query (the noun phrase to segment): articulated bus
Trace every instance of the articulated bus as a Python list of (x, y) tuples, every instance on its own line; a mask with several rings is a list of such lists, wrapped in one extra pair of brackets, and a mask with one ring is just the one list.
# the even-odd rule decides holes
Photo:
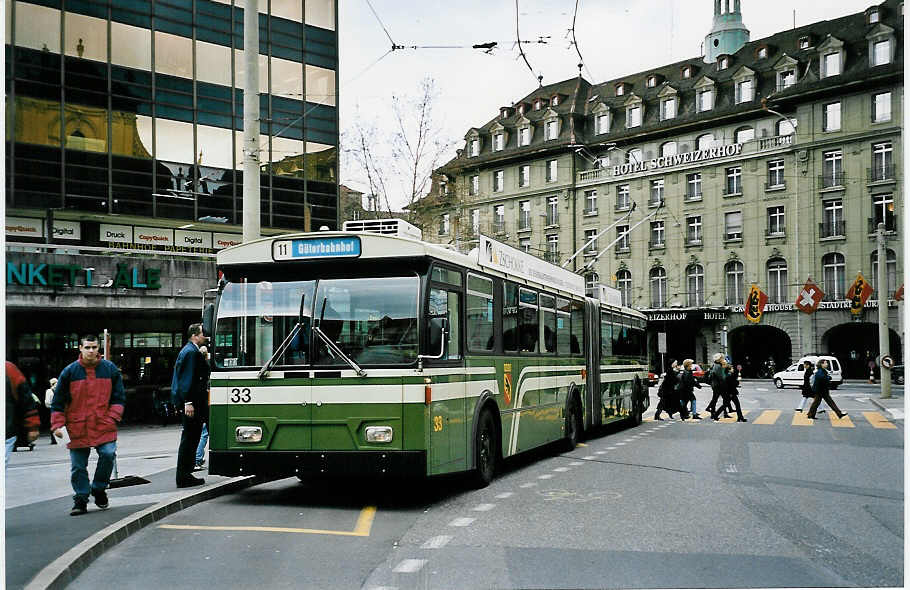
[(211, 474), (314, 477), (384, 475), (425, 476), (467, 471), (479, 486), (489, 483), (502, 459), (560, 440), (571, 450), (587, 431), (619, 419), (639, 423), (648, 405), (644, 315), (616, 304), (618, 293), (603, 286), (600, 298), (585, 297), (583, 277), (481, 235), (478, 248), (466, 255), (419, 239), (419, 230), (399, 219), (376, 222), (358, 222), (362, 231), (322, 231), (265, 238), (222, 250), (216, 255), (220, 277), (216, 300), (203, 311), (204, 324), (213, 352), (210, 402), (210, 470)]

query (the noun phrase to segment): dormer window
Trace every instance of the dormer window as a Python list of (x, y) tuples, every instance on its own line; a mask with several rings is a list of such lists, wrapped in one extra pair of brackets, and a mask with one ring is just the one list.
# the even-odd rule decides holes
[(559, 102), (559, 97), (560, 96), (556, 95), (552, 97), (551, 102), (551, 106), (558, 106)]
[(660, 107), (659, 113), (661, 122), (663, 121), (675, 118), (678, 110), (677, 99), (677, 92), (673, 87), (668, 84), (665, 84), (658, 94), (660, 101), (659, 105)]
[(844, 53), (844, 43), (835, 37), (828, 35), (824, 42), (819, 45), (818, 50), (820, 57), (820, 77), (823, 78), (839, 75), (843, 72), (845, 51)]
[(681, 70), (681, 74), (682, 78), (691, 78), (692, 74), (692, 67), (690, 66), (683, 66)]
[(737, 104), (745, 102), (749, 102), (753, 100), (753, 79), (748, 79), (738, 82), (736, 85), (736, 102)]
[(647, 87), (651, 88), (656, 87), (657, 83), (657, 76), (655, 75), (650, 75), (647, 79)]
[(531, 131), (529, 126), (525, 126), (518, 129), (518, 140), (519, 146), (525, 146), (530, 144)]
[(615, 90), (615, 95), (617, 96), (621, 96), (625, 95), (625, 83), (620, 83), (616, 85)]
[(603, 134), (609, 131), (609, 113), (602, 113), (595, 116), (595, 134)]
[(798, 49), (803, 50), (810, 49), (811, 45), (809, 36), (799, 37), (797, 45)]
[(723, 56), (719, 58), (717, 62), (718, 66), (718, 70), (724, 70), (728, 68), (729, 66), (729, 59), (727, 56)]
[(795, 70), (791, 69), (787, 69), (778, 73), (778, 78), (777, 87), (778, 91), (783, 90), (795, 84), (796, 80)]
[(500, 119), (504, 119), (508, 118), (511, 114), (511, 109), (508, 107), (502, 107), (501, 110)]
[(882, 65), (890, 63), (890, 40), (887, 39), (879, 41), (873, 43), (872, 62), (872, 66)]
[(480, 148), (480, 143), (479, 139), (470, 139), (469, 146), (469, 153), (470, 157), (474, 157), (479, 156)]
[(524, 115), (525, 113), (525, 104), (521, 104), (518, 106), (518, 110), (519, 114)]
[(879, 23), (874, 26), (866, 36), (868, 43), (868, 48), (870, 59), (869, 67), (873, 67), (892, 63), (895, 43), (894, 29), (886, 25)]
[(503, 150), (504, 146), (504, 133), (500, 132), (493, 135), (493, 151), (499, 151)]
[(757, 53), (757, 57), (760, 59), (766, 59), (768, 56), (768, 48), (767, 46), (763, 46), (758, 49)]
[(824, 64), (823, 68), (824, 70), (823, 77), (828, 77), (840, 74), (841, 70), (840, 55), (838, 52), (824, 54)]
[(696, 101), (696, 112), (705, 112), (713, 109), (714, 99), (714, 82), (709, 78), (703, 77), (695, 83)]
[(878, 7), (873, 7), (868, 10), (867, 15), (867, 23), (870, 24), (878, 23), (880, 19), (880, 16)]

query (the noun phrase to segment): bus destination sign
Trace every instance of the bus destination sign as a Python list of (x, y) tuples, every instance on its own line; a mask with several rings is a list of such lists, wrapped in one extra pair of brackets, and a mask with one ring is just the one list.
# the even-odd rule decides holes
[(361, 253), (361, 245), (359, 237), (353, 236), (346, 236), (342, 237), (308, 238), (301, 239), (277, 240), (273, 242), (273, 260), (313, 259), (326, 258), (358, 257)]

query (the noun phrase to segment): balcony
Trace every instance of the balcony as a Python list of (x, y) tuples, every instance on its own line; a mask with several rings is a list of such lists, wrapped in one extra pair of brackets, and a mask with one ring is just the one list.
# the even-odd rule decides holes
[(765, 138), (760, 138), (758, 141), (758, 150), (761, 151), (792, 145), (793, 141), (793, 134), (776, 136)]
[(690, 193), (687, 192), (684, 197), (684, 202), (692, 202), (701, 201), (703, 197), (703, 193), (700, 191), (696, 192)]
[(845, 221), (837, 221), (835, 222), (825, 222), (819, 223), (819, 239), (841, 237), (845, 237)]
[(879, 166), (872, 168), (868, 168), (867, 171), (868, 183), (876, 182), (895, 181), (895, 165), (888, 165), (886, 166)]
[(661, 249), (665, 249), (666, 245), (665, 240), (649, 240), (648, 244), (649, 250)]
[(868, 233), (873, 234), (877, 232), (878, 223), (884, 223), (886, 232), (896, 232), (898, 227), (897, 222), (897, 215), (889, 215), (884, 220), (880, 218), (868, 218)]
[(687, 237), (684, 243), (685, 247), (699, 247), (703, 245), (703, 242), (701, 238), (697, 238)]
[(784, 228), (767, 228), (765, 231), (765, 238), (786, 238), (786, 233)]
[(781, 191), (786, 189), (786, 180), (779, 180), (781, 181), (766, 182), (764, 187), (766, 192)]
[(494, 221), (492, 225), (493, 232), (496, 234), (501, 234), (505, 233), (505, 221)]
[(595, 168), (595, 169), (579, 171), (577, 175), (577, 179), (579, 183), (588, 182), (606, 179), (610, 177), (606, 168)]
[(837, 172), (824, 174), (818, 177), (818, 185), (821, 189), (844, 188), (845, 174), (842, 170)]

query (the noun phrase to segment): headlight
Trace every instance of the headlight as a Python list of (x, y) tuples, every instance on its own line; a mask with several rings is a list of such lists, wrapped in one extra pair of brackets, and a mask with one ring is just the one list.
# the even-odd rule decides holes
[(236, 441), (244, 443), (257, 443), (262, 441), (262, 427), (246, 426), (240, 426), (236, 428), (235, 433)]
[(388, 426), (370, 426), (365, 429), (365, 434), (367, 442), (376, 443), (387, 443), (392, 441), (393, 435), (393, 429)]

